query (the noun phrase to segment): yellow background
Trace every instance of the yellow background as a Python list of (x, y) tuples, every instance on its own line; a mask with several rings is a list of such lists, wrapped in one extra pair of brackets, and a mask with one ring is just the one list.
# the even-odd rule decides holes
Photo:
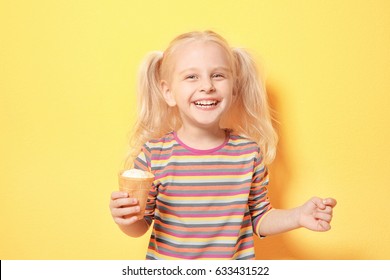
[(247, 47), (262, 65), (267, 77), (267, 84), (272, 106), (277, 111), (278, 127), (281, 140), (277, 160), (270, 166), (272, 171), (270, 190), (274, 206), (284, 208), (298, 206), (313, 195), (336, 197), (339, 203), (335, 210), (333, 229), (326, 233), (315, 233), (302, 229), (256, 241), (256, 250), (258, 259), (390, 259), (389, 183), (390, 179), (389, 121), (390, 117), (390, 1), (280, 1), (190, 1), (70, 0), (10, 1), (2, 0), (0, 6), (0, 123), (1, 127), (0, 164), (0, 259), (144, 259), (148, 237), (133, 239), (122, 234), (111, 219), (108, 207), (110, 193), (117, 188), (117, 172), (121, 167), (127, 147), (128, 133), (134, 119), (134, 92), (137, 67), (146, 53), (156, 49), (164, 49), (173, 37), (185, 31), (211, 29), (220, 33), (234, 46)]

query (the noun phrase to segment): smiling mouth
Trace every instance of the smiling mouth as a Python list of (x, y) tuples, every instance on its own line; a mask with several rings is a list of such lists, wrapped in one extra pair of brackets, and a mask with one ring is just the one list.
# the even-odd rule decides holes
[(215, 100), (201, 100), (199, 101), (195, 101), (194, 103), (196, 107), (203, 108), (211, 108), (216, 106), (217, 104), (218, 106), (219, 101)]

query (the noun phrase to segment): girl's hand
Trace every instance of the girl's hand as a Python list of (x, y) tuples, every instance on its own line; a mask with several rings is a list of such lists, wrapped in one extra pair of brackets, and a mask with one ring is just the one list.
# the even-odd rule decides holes
[(114, 220), (118, 225), (123, 226), (129, 225), (135, 223), (139, 219), (135, 216), (140, 210), (137, 199), (129, 197), (128, 193), (124, 192), (114, 191), (116, 192), (112, 192), (109, 206), (112, 216)]
[(314, 197), (298, 208), (300, 209), (299, 219), (299, 225), (311, 230), (316, 231), (327, 231), (331, 229), (330, 223), (332, 219), (333, 212), (333, 208), (336, 206), (337, 202), (335, 199), (331, 198), (322, 199), (317, 197)]

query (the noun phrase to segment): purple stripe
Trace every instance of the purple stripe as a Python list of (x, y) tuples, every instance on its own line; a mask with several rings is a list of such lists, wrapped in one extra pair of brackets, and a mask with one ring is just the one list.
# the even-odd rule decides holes
[(164, 173), (160, 175), (159, 176), (159, 177), (174, 176), (178, 177), (185, 176), (214, 176), (233, 175), (245, 175), (247, 174), (252, 170), (248, 169), (243, 169), (240, 171), (229, 171), (231, 170), (225, 171), (215, 171), (208, 173), (210, 172), (201, 171), (203, 172), (190, 172), (192, 171), (186, 172), (181, 172), (177, 174), (178, 173), (168, 172)]
[[(169, 236), (173, 236), (183, 238), (206, 238), (225, 237), (233, 237), (238, 235), (234, 233), (226, 234), (215, 233), (210, 235), (211, 234), (186, 234), (174, 233), (170, 232), (165, 234), (169, 234)], [(169, 241), (171, 239), (165, 239)], [(158, 232), (157, 229), (156, 232)], [(165, 231), (160, 231), (163, 232)]]

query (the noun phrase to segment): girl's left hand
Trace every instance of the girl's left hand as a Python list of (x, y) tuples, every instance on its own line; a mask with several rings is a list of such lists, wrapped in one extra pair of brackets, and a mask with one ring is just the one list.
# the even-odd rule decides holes
[(333, 208), (336, 206), (337, 202), (335, 199), (331, 198), (322, 199), (317, 197), (313, 197), (308, 201), (300, 207), (299, 224), (304, 227), (311, 230), (316, 231), (321, 231), (319, 232), (327, 231), (331, 229), (330, 223), (332, 219), (333, 213)]

